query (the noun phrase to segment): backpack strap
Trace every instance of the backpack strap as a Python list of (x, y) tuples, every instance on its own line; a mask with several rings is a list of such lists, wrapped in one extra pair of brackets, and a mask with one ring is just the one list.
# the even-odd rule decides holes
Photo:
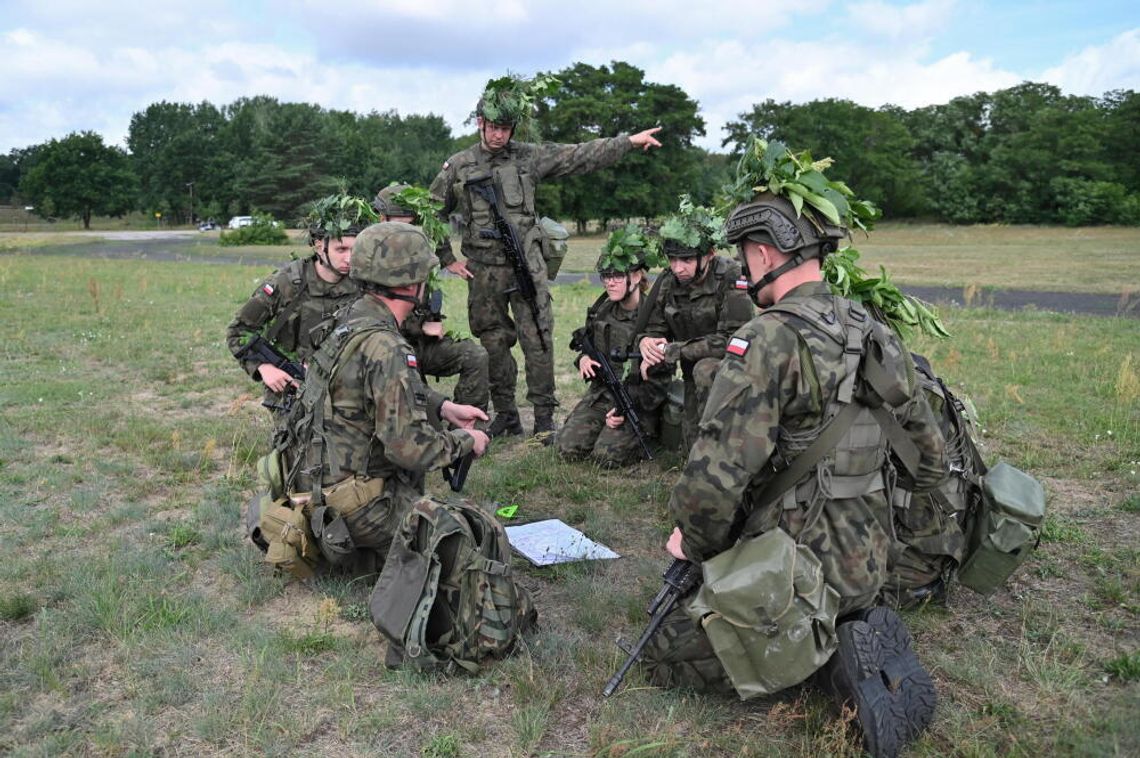
[(289, 278), (295, 289), (293, 297), (276, 319), (273, 325), (266, 333), (264, 337), (268, 342), (275, 345), (279, 336), (291, 318), (300, 308), (307, 298), (307, 290), (303, 285), (304, 278), (303, 273), (305, 265), (303, 261), (300, 276)]

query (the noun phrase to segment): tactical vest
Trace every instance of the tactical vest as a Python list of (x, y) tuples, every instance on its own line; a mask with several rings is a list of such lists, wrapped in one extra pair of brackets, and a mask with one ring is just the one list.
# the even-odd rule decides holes
[[(909, 388), (896, 377), (907, 374), (896, 362), (903, 359), (882, 325), (875, 322), (862, 305), (843, 299), (819, 295), (767, 307), (759, 316), (779, 318), (805, 338), (825, 337), (843, 348), (844, 371), (835, 396), (826, 402), (822, 424), (814, 429), (793, 431), (782, 427), (769, 464), (769, 477), (758, 490), (748, 493), (751, 513), (745, 526), (744, 535), (760, 534), (777, 526), (781, 510), (799, 507), (808, 510), (803, 529), (811, 527), (828, 500), (856, 498), (886, 489), (890, 472), (886, 443), (909, 471), (917, 470), (919, 451), (890, 411), (909, 401)], [(780, 502), (780, 509), (768, 507)]]
[(358, 297), (359, 293), (353, 284), (345, 284), (346, 279), (336, 283), (321, 283), (331, 291), (316, 297), (305, 284), (307, 276), (317, 278), (314, 261), (310, 258), (292, 263), (284, 271), (288, 276), (289, 290), (279, 293), (289, 300), (265, 334), (266, 339), (284, 351), (297, 354), (300, 359), (307, 361), (319, 346), (311, 334), (322, 322), (330, 318), (342, 307)]

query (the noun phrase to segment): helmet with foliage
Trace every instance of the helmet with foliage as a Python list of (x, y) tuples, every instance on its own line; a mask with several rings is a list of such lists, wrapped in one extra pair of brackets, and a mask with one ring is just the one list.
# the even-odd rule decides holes
[(712, 249), (726, 246), (723, 218), (712, 209), (694, 204), (689, 194), (681, 195), (678, 212), (665, 219), (659, 230), (662, 246), (661, 252), (668, 258), (691, 258), (704, 256)]
[(310, 244), (319, 239), (350, 237), (358, 235), (364, 228), (379, 219), (366, 199), (341, 192), (321, 199), (313, 203), (303, 222), (308, 232)]
[(806, 207), (798, 213), (790, 200), (768, 191), (757, 196), (750, 202), (739, 205), (732, 211), (725, 225), (727, 241), (734, 244), (746, 238), (775, 247), (783, 253), (788, 254), (803, 250), (806, 257), (823, 257), (838, 249), (839, 240), (847, 236), (847, 229), (819, 217)]
[(550, 74), (540, 74), (531, 79), (508, 73), (507, 75), (496, 79), (489, 80), (477, 104), (474, 115), (494, 124), (508, 126), (520, 130), (526, 135), (529, 131), (538, 102), (553, 93), (561, 84), (560, 80)]
[(350, 277), (359, 282), (386, 288), (412, 285), (427, 281), (437, 262), (432, 246), (422, 231), (413, 225), (400, 222), (382, 222), (367, 227), (356, 237), (350, 261)]
[(396, 199), (397, 195), (411, 186), (411, 185), (393, 182), (379, 191), (371, 205), (377, 213), (383, 216), (415, 217), (415, 210), (400, 205)]
[(653, 267), (663, 265), (657, 249), (659, 242), (648, 236), (641, 227), (635, 224), (629, 224), (610, 233), (594, 268), (601, 274), (624, 273), (634, 270), (647, 270)]

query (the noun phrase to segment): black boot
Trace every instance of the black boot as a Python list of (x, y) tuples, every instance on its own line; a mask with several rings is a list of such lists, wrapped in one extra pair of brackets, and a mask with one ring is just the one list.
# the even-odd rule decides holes
[(522, 435), (523, 429), (517, 410), (497, 413), (487, 430), (487, 434), (491, 438)]
[(545, 408), (536, 408), (533, 435), (537, 439), (545, 446), (551, 445), (553, 441), (556, 429), (553, 417), (553, 409)]

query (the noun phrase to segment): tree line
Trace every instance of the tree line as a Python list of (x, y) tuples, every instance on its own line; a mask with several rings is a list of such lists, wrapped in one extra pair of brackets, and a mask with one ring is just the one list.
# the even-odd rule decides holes
[[(915, 218), (961, 223), (1140, 224), (1140, 98), (1132, 90), (1108, 92), (1102, 97), (1066, 96), (1049, 84), (1026, 83), (1004, 90), (955, 98), (948, 103), (910, 110), (888, 105), (874, 110), (842, 99), (828, 99), (799, 104), (766, 100), (728, 124), (723, 153), (706, 152), (693, 143), (706, 129), (697, 103), (678, 86), (647, 82), (643, 71), (625, 62), (605, 66), (573, 65), (557, 73), (562, 88), (539, 104), (538, 124), (544, 141), (575, 142), (661, 125), (664, 149), (651, 160), (635, 155), (604, 171), (540, 185), (540, 212), (585, 226), (588, 221), (660, 216), (674, 209), (682, 192), (707, 205), (731, 171), (735, 155), (752, 132), (836, 161), (831, 173), (883, 208), (888, 219)], [(306, 203), (340, 189), (368, 197), (393, 180), (427, 185), (448, 155), (475, 142), (474, 131), (455, 137), (441, 116), (374, 111), (365, 115), (257, 96), (224, 105), (159, 102), (132, 116), (124, 149), (106, 144), (98, 133), (82, 132), (0, 155), (0, 204), (23, 202), (45, 217), (78, 217), (88, 224), (92, 215), (121, 215), (135, 209), (179, 222), (263, 212), (292, 224), (303, 215)]]

